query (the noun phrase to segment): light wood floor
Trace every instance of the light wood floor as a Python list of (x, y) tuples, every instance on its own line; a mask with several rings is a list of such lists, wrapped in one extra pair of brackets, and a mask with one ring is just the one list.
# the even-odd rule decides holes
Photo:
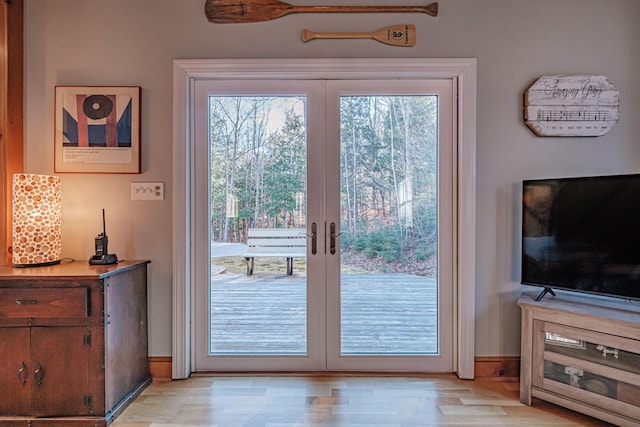
[(474, 426), (522, 426), (526, 427), (565, 426), (609, 426), (611, 425), (538, 400), (530, 407), (519, 403), (519, 386), (518, 382), (462, 381), (451, 375), (415, 376), (393, 376), (333, 375), (329, 376), (265, 375), (221, 375), (213, 376), (199, 375), (188, 380), (156, 382), (150, 386), (117, 418), (111, 427), (158, 427), (189, 426), (252, 427), (317, 426), (345, 427)]

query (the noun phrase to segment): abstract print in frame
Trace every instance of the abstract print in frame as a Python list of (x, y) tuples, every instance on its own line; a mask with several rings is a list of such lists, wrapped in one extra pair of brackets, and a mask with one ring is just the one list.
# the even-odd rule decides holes
[(111, 87), (106, 86), (55, 86), (55, 173), (140, 173), (140, 106), (141, 88), (137, 86)]

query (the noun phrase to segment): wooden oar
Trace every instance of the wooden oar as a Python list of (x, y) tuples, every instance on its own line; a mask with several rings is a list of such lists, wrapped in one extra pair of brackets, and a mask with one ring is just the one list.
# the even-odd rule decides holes
[(410, 47), (415, 45), (416, 37), (415, 26), (410, 24), (404, 24), (402, 25), (388, 26), (373, 32), (313, 32), (306, 29), (302, 31), (301, 36), (303, 42), (307, 42), (314, 39), (372, 39), (388, 45)]
[(425, 13), (432, 16), (437, 16), (438, 6), (437, 2), (424, 6), (349, 6), (345, 5), (339, 6), (298, 6), (277, 0), (206, 0), (205, 7), (205, 13), (209, 21), (215, 23), (243, 23), (267, 21), (294, 13), (332, 12), (347, 13), (357, 13), (380, 12), (389, 13), (402, 12)]

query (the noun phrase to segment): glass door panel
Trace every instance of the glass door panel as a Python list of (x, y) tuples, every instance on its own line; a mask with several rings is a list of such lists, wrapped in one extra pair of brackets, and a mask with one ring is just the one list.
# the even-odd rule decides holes
[(306, 242), (306, 157), (305, 98), (298, 96), (209, 96), (209, 109), (211, 128), (210, 144), (211, 234), (211, 295), (210, 354), (307, 354), (306, 322), (306, 248), (302, 247), (295, 257), (289, 244)]
[(341, 354), (434, 354), (438, 353), (437, 278), (437, 146), (438, 98), (434, 95), (419, 96), (342, 96), (340, 100), (341, 122), (341, 253), (342, 257), (341, 282)]

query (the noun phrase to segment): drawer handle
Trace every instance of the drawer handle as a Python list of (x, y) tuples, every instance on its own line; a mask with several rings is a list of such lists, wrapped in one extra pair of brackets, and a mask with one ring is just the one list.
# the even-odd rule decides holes
[(44, 376), (44, 371), (39, 363), (38, 362), (36, 370), (34, 372), (34, 377), (38, 386), (41, 386)]
[(23, 299), (19, 300), (16, 300), (16, 304), (21, 305), (35, 305), (37, 302), (37, 300), (29, 299)]
[(27, 377), (27, 372), (26, 366), (24, 362), (23, 361), (21, 367), (18, 371), (18, 377), (23, 385), (25, 385)]

